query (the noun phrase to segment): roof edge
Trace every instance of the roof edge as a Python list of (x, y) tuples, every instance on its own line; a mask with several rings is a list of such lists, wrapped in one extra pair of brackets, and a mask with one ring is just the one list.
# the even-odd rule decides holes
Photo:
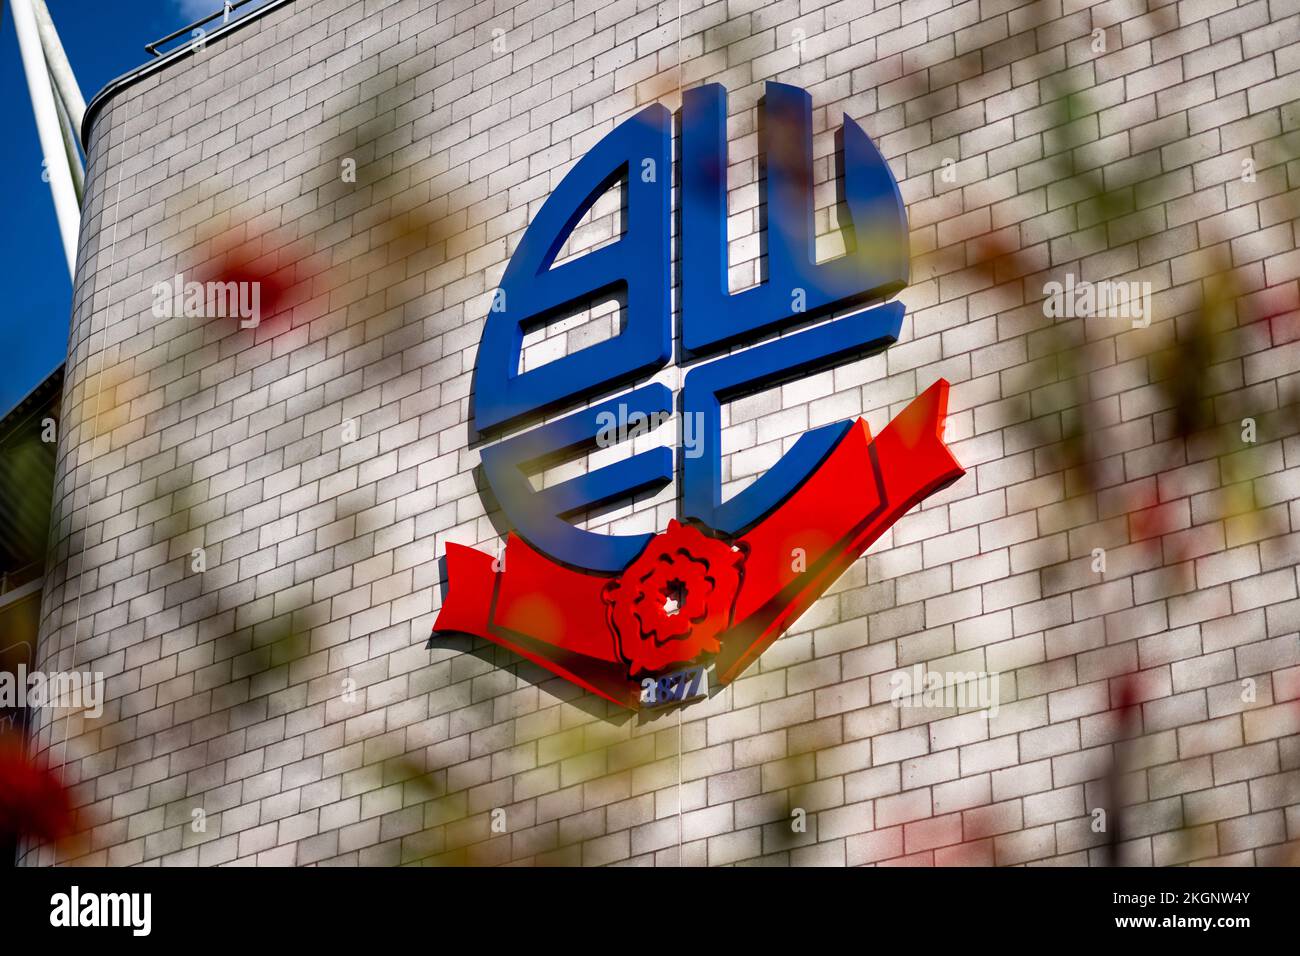
[(24, 396), (16, 402), (0, 416), (0, 444), (6, 441), (25, 415), (29, 414), (35, 409), (45, 404), (52, 393), (61, 392), (67, 362), (60, 362), (58, 366), (45, 376)]
[[(87, 106), (80, 130), (80, 137), (83, 148), (88, 154), (90, 147), (90, 134), (97, 116), (110, 98), (120, 91), (173, 63), (192, 55), (194, 51), (193, 42), (187, 42), (109, 81), (91, 100)], [(206, 35), (205, 43), (219, 39), (255, 21), (260, 17), (294, 1), (292, 0), (271, 0), (267, 4), (246, 13), (238, 19), (226, 24)]]

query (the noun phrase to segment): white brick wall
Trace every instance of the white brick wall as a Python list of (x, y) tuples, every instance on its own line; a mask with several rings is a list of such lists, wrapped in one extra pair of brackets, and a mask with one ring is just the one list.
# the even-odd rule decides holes
[[(110, 693), (103, 719), (51, 719), (33, 729), (37, 749), (72, 787), (80, 835), (66, 847), (24, 846), (25, 863), (166, 864), (627, 863), (650, 864), (1285, 863), (1300, 832), (1300, 442), (1294, 175), (1300, 155), (1300, 5), (1292, 0), (1068, 0), (530, 2), (297, 0), (112, 96), (94, 124), (40, 649), (43, 666), (104, 670)], [(805, 86), (813, 96), (820, 254), (837, 252), (833, 137), (845, 111), (862, 123), (891, 163), (908, 206), (914, 266), (902, 336), (886, 353), (733, 403), (725, 415), (728, 491), (742, 488), (809, 427), (861, 413), (876, 430), (940, 375), (950, 380), (953, 447), (968, 474), (903, 519), (734, 685), (679, 715), (636, 720), (492, 645), (425, 646), (441, 596), (439, 559), (449, 541), (496, 549), (500, 534), (473, 481), (479, 446), (468, 428), (471, 370), (489, 296), (526, 224), (569, 167), (620, 120), (651, 101), (679, 108), (681, 87), (718, 81), (730, 90), (732, 288), (758, 278), (757, 101), (768, 78)], [(233, 248), (239, 269), (280, 289), (278, 313), (248, 332), (227, 321), (153, 318), (151, 283), (219, 268)], [(1040, 304), (1045, 280), (1065, 276), (1149, 280), (1156, 291), (1150, 329), (1105, 319), (1046, 322)], [(997, 717), (892, 706), (890, 674), (912, 664), (1001, 675)], [(608, 310), (530, 336), (529, 363), (612, 334)], [(617, 531), (663, 529), (676, 506), (672, 488), (589, 523)], [(1183, 442), (1168, 377), (1194, 362), (1205, 417)], [(619, 204), (611, 197), (575, 232), (571, 253), (617, 235)], [(1202, 310), (1202, 287), (1222, 261), (1235, 269), (1224, 308)], [(1213, 350), (1202, 360), (1185, 348), (1205, 315)], [(1069, 457), (1080, 420), (1090, 436), (1091, 466)], [(1241, 418), (1257, 419), (1257, 443), (1240, 442)], [(357, 183), (340, 180), (341, 158), (357, 160)], [(207, 571), (189, 572), (193, 547), (206, 548)], [(1091, 571), (1093, 548), (1107, 549), (1106, 575)], [(1092, 832), (1093, 809), (1107, 810), (1108, 832)], [(807, 832), (791, 832), (793, 809), (807, 811)]]

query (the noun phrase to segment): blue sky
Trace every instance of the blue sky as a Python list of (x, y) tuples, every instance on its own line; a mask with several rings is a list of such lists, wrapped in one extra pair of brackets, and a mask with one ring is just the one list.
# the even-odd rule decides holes
[[(0, 416), (5, 414), (65, 359), (70, 315), (71, 287), (48, 185), (41, 180), (42, 157), (7, 0), (0, 0), (3, 7), (0, 43), (0, 150), (8, 188), (0, 191), (0, 254), (11, 295), (7, 308), (0, 310), (0, 355), (5, 355), (7, 374), (0, 376)], [(221, 0), (45, 0), (87, 103), (111, 79), (149, 60), (143, 45), (221, 8)]]

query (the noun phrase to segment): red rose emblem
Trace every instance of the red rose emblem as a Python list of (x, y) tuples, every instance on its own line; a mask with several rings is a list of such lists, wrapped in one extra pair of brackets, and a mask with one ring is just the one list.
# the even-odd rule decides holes
[(688, 663), (703, 654), (719, 651), (718, 636), (729, 627), (745, 555), (742, 550), (671, 519), (667, 531), (654, 537), (643, 553), (618, 578), (605, 586), (602, 596), (607, 606), (607, 619), (617, 638), (620, 656), (628, 663), (630, 677), (659, 671), (670, 665)]

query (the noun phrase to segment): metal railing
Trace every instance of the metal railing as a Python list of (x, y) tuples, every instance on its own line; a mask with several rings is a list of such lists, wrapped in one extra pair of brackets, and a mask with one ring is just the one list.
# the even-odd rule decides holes
[(213, 13), (199, 20), (193, 22), (181, 28), (166, 36), (145, 45), (145, 51), (157, 58), (165, 55), (157, 49), (162, 45), (174, 40), (219, 18), (223, 20), (223, 24), (231, 22), (231, 15), (240, 8), (245, 6), (255, 0), (225, 0), (221, 7)]
[(34, 562), (20, 568), (7, 570), (0, 574), (0, 595), (5, 595), (26, 585), (40, 578), (43, 572), (43, 562)]

